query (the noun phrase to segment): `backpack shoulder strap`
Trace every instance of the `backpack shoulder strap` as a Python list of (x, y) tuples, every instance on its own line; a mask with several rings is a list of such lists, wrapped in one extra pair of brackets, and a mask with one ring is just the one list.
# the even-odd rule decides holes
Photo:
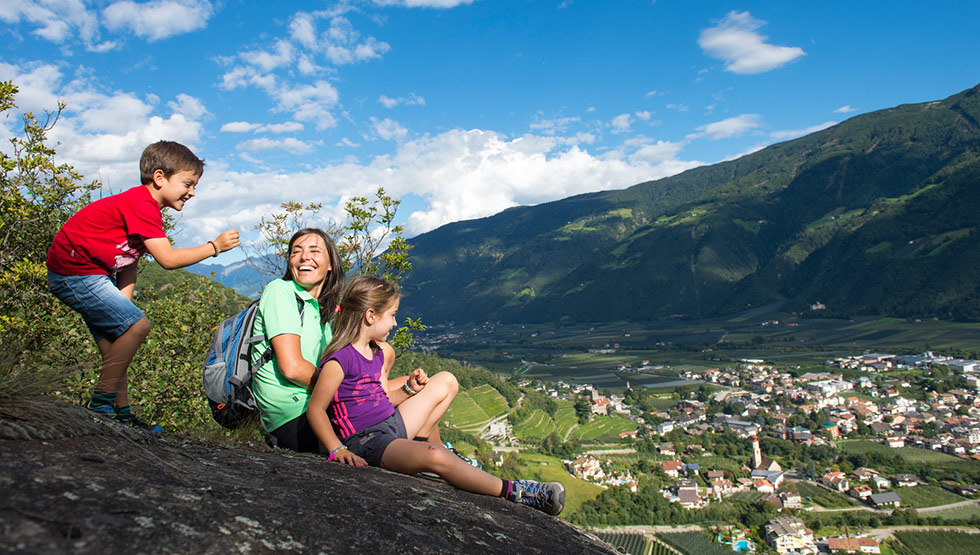
[[(270, 345), (258, 360), (256, 360), (253, 367), (257, 369), (273, 359), (274, 353), (271, 344), (271, 337), (270, 339)], [(302, 326), (305, 309), (305, 302), (301, 296), (296, 292), (294, 290), (295, 297), (297, 304), (301, 325)]]

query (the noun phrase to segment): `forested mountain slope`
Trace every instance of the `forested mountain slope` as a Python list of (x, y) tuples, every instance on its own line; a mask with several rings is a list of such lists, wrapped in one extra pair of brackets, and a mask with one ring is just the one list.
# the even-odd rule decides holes
[(537, 206), (510, 209), (488, 218), (451, 224), (412, 239), (414, 271), (403, 281), (407, 292), (402, 311), (433, 321), (578, 321), (635, 320), (718, 315), (786, 299), (790, 309), (807, 309), (812, 302), (823, 301), (829, 315), (882, 314), (980, 319), (980, 249), (976, 237), (980, 206), (980, 89), (980, 85), (940, 101), (902, 106), (857, 116), (837, 126), (736, 159), (620, 190), (581, 195)]

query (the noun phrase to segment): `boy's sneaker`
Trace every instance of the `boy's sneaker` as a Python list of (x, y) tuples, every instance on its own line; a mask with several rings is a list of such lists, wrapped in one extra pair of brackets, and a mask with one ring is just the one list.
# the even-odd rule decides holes
[(561, 513), (565, 504), (565, 487), (559, 482), (540, 482), (529, 480), (516, 480), (512, 482), (514, 490), (512, 500), (542, 511), (550, 515), (557, 515)]
[(474, 458), (468, 457), (462, 454), (454, 448), (450, 442), (446, 442), (444, 446), (459, 458), (468, 464), (477, 468), (478, 469), (482, 469), (482, 466), (480, 462)]
[(93, 406), (90, 400), (83, 404), (84, 407), (92, 413), (111, 418), (115, 418), (116, 414), (114, 408), (110, 405), (105, 405)]
[(114, 416), (114, 419), (118, 422), (131, 427), (147, 430), (151, 433), (161, 433), (164, 431), (163, 427), (157, 424), (148, 423), (143, 421), (131, 413), (125, 415), (119, 414)]

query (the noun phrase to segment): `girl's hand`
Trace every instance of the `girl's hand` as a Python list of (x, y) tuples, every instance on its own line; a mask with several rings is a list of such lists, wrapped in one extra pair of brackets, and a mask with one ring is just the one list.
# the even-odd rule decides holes
[(423, 390), (429, 379), (424, 370), (418, 368), (411, 373), (407, 382), (410, 388), (417, 392)]
[(341, 449), (334, 454), (333, 460), (342, 464), (346, 464), (360, 467), (363, 466), (367, 466), (367, 462), (362, 458), (345, 449)]

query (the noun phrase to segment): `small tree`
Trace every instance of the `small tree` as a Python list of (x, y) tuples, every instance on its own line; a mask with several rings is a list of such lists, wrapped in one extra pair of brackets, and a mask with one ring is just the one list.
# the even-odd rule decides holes
[[(327, 233), (335, 238), (342, 265), (346, 273), (375, 275), (396, 284), (412, 267), (407, 255), (412, 247), (403, 237), (403, 227), (394, 223), (400, 201), (393, 198), (379, 187), (373, 200), (360, 196), (351, 197), (345, 204), (346, 220), (342, 223), (322, 226)], [(271, 277), (279, 277), (284, 273), (289, 239), (297, 230), (315, 225), (323, 208), (323, 203), (308, 203), (286, 202), (281, 205), (282, 210), (262, 219), (256, 228), (260, 233), (260, 240), (248, 256), (249, 264)], [(409, 348), (413, 342), (413, 331), (425, 329), (420, 320), (405, 317), (403, 326), (397, 329), (391, 344), (399, 348)]]

